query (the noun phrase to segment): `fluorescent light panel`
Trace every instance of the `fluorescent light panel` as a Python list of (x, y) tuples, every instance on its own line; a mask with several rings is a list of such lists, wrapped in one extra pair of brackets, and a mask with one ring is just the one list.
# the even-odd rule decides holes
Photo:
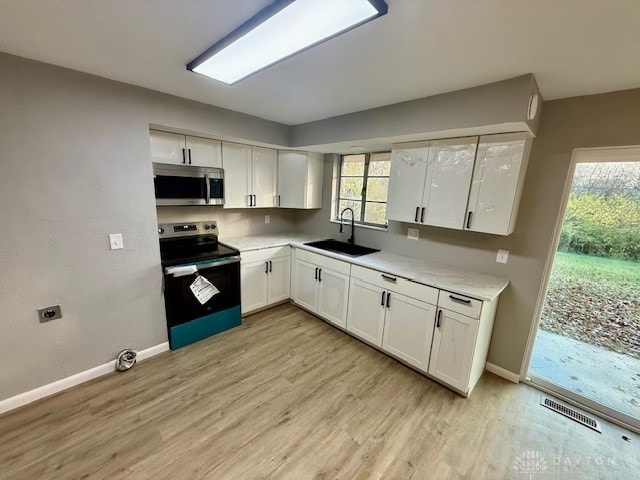
[(188, 69), (228, 84), (232, 84), (252, 74), (317, 44), (386, 13), (387, 9), (386, 2), (379, 0), (280, 0), (269, 6), (187, 65)]

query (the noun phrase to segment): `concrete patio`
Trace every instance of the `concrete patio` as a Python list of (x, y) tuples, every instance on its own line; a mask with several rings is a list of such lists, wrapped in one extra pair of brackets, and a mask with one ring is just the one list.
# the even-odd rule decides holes
[(529, 368), (529, 374), (558, 385), (640, 420), (640, 360), (550, 332), (539, 330), (537, 336)]

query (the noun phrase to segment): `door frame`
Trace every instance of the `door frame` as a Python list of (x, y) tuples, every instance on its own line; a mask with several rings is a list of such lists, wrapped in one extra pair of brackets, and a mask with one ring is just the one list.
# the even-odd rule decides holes
[[(559, 242), (575, 172), (577, 163), (634, 162), (640, 162), (640, 146), (618, 146), (612, 147), (578, 148), (573, 149), (563, 193), (560, 208), (557, 214), (551, 242), (547, 254), (543, 274), (543, 278), (536, 302), (536, 306), (525, 350), (525, 357), (520, 372), (520, 381), (540, 388), (552, 394), (557, 386), (545, 381), (543, 385), (533, 384), (529, 377), (528, 371), (535, 341), (538, 331), (551, 274)], [(583, 402), (575, 399), (571, 392), (566, 391), (554, 392), (563, 399), (593, 412), (627, 428), (635, 429), (626, 422), (612, 418), (609, 414), (614, 411), (608, 408), (604, 411), (597, 410), (599, 404), (591, 401)]]

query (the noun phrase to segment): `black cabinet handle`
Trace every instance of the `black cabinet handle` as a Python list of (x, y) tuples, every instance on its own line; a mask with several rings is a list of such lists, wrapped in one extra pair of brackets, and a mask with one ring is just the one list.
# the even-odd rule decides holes
[(188, 162), (190, 166), (192, 164), (191, 155), (191, 149), (188, 149)]
[(183, 164), (186, 164), (186, 152), (185, 148), (182, 148), (182, 154), (183, 160)]
[(390, 276), (385, 274), (381, 274), (381, 277), (386, 280), (393, 282), (396, 282), (398, 278)]
[(387, 294), (386, 303), (386, 307), (387, 309), (390, 308), (390, 302), (391, 294), (389, 291)]
[(386, 292), (384, 290), (382, 293), (381, 302), (381, 306), (384, 306), (385, 304), (385, 296)]
[(449, 298), (454, 301), (466, 304), (471, 304), (471, 300), (469, 299), (465, 299), (453, 296), (454, 295), (449, 295)]
[(472, 216), (472, 212), (470, 211), (469, 210), (467, 218), (466, 227), (468, 229), (470, 229), (470, 224)]
[(319, 268), (318, 273), (318, 280), (319, 282), (323, 281), (321, 279), (321, 274), (322, 270), (323, 269)]
[(255, 194), (251, 196), (253, 196), (253, 206), (256, 206), (257, 204), (257, 197)]
[(269, 261), (265, 262), (265, 274), (268, 274), (269, 270), (269, 262), (267, 262)]
[(269, 261), (269, 273), (273, 272), (272, 271), (272, 261)]
[(425, 207), (422, 207), (421, 212), (420, 222), (423, 223), (424, 223), (425, 209), (426, 211)]
[(277, 202), (277, 206), (280, 207), (281, 205), (281, 195), (278, 195), (277, 198), (278, 199)]
[(437, 316), (436, 327), (439, 328), (440, 328), (441, 324), (442, 313), (442, 309), (441, 308), (438, 312)]
[(317, 282), (318, 278), (318, 272), (319, 268), (317, 267), (316, 266), (315, 273), (315, 279)]
[(414, 221), (417, 223), (418, 221), (418, 217), (420, 208), (419, 206), (417, 207), (416, 208)]

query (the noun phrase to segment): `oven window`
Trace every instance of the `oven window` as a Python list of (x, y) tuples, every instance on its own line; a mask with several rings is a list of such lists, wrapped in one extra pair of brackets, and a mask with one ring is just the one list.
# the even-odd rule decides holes
[(206, 186), (203, 178), (195, 177), (164, 176), (160, 175), (156, 175), (154, 180), (155, 188), (155, 194), (156, 198), (165, 199), (180, 199), (205, 198), (205, 194)]
[(201, 268), (198, 273), (211, 282), (220, 292), (202, 306), (191, 291), (190, 286), (195, 279), (195, 274), (181, 277), (165, 276), (165, 302), (169, 327), (189, 322), (198, 318), (231, 308), (240, 305), (240, 266), (239, 262), (227, 264), (206, 268)]

